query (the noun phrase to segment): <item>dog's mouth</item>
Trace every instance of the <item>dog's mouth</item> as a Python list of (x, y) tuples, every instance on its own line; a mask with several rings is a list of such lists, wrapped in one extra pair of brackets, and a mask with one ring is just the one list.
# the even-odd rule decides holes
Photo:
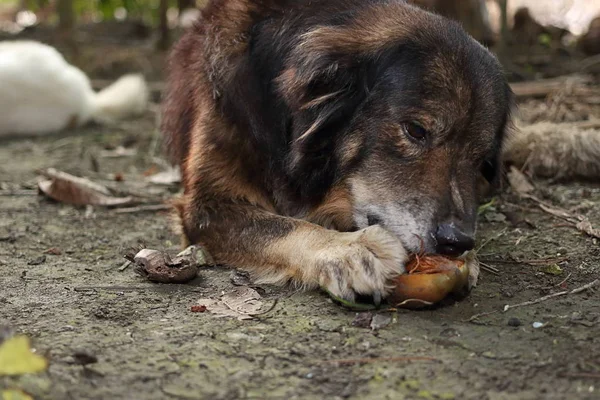
[[(372, 226), (377, 225), (387, 230), (392, 233), (394, 233), (406, 249), (414, 253), (421, 253), (425, 252), (430, 253), (435, 253), (434, 249), (436, 243), (435, 238), (431, 239), (415, 233), (404, 235), (404, 236), (395, 232), (391, 225), (386, 224), (384, 218), (374, 213), (370, 212), (366, 216), (368, 226)], [(412, 237), (413, 240), (407, 240), (407, 235)]]

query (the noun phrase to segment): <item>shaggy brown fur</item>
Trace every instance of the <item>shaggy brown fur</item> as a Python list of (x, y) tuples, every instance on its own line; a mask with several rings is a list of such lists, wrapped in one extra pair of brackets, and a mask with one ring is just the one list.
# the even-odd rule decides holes
[(182, 167), (184, 196), (176, 202), (186, 242), (203, 244), (218, 262), (252, 271), (259, 281), (277, 283), (293, 282), (306, 287), (323, 286), (336, 295), (351, 300), (357, 294), (371, 295), (377, 301), (388, 293), (390, 278), (403, 272), (408, 253), (421, 250), (457, 255), (473, 247), (477, 198), (476, 181), (481, 172), (490, 180), (497, 179), (497, 164), (504, 132), (509, 123), (511, 94), (496, 60), (456, 24), (397, 0), (212, 0), (204, 11), (201, 21), (176, 45), (170, 60), (169, 88), (164, 106), (163, 128), (173, 160)]

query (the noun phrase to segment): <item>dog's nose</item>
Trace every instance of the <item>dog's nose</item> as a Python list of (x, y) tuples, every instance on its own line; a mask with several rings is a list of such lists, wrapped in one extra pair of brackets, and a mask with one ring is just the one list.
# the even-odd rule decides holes
[(458, 256), (474, 248), (475, 242), (474, 238), (464, 232), (455, 225), (453, 224), (440, 224), (437, 229), (435, 236), (437, 244), (436, 245), (436, 252), (443, 255), (454, 256)]

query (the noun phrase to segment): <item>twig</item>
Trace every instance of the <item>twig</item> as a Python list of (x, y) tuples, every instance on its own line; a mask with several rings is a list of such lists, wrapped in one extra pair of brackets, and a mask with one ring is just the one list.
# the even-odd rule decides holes
[(484, 258), (480, 259), (480, 264), (483, 260), (483, 262), (491, 263), (512, 264), (527, 264), (536, 266), (559, 263), (568, 260), (568, 257), (561, 257), (559, 258), (536, 259), (522, 260), (518, 260), (496, 259), (490, 259)]
[(537, 299), (520, 303), (513, 305), (506, 305), (503, 310), (503, 312), (507, 312), (508, 310), (520, 307), (536, 304), (556, 297), (573, 294), (576, 294), (592, 288), (600, 283), (600, 279), (597, 279), (585, 285), (570, 291), (564, 291), (555, 293), (541, 297)]
[(475, 314), (468, 319), (466, 320), (463, 321), (465, 322), (471, 322), (481, 317), (490, 315), (500, 312), (497, 310), (493, 310), (495, 311), (486, 312)]
[(560, 374), (561, 377), (578, 378), (585, 378), (600, 379), (600, 373), (586, 372), (581, 372), (579, 373), (564, 373)]
[(600, 63), (600, 54), (596, 55), (583, 59), (580, 64), (580, 71), (585, 71), (591, 67), (599, 63)]
[(558, 287), (565, 283), (570, 277), (571, 277), (572, 273), (569, 273), (567, 276), (567, 277), (557, 284), (550, 287), (548, 288), (557, 287)]
[(186, 285), (155, 285), (151, 286), (88, 286), (74, 287), (72, 291), (79, 292), (89, 292), (102, 290), (107, 291), (118, 291), (127, 292), (138, 291), (155, 290), (163, 288), (168, 290), (171, 287), (177, 287), (177, 289), (187, 292), (191, 292), (204, 293), (204, 290), (200, 289), (196, 289)]
[(270, 312), (275, 308), (278, 303), (278, 299), (276, 297), (273, 302), (271, 306), (266, 310), (262, 312), (250, 314), (247, 315), (254, 317), (264, 315)]
[(156, 204), (154, 205), (145, 205), (133, 207), (125, 208), (121, 208), (115, 209), (115, 213), (120, 214), (133, 213), (144, 212), (155, 211), (159, 211), (170, 210), (172, 207), (166, 204)]
[(0, 191), (0, 196), (34, 196), (38, 195), (39, 192), (36, 190), (15, 190), (13, 191)]
[(488, 243), (501, 237), (506, 232), (507, 228), (504, 228), (503, 230), (496, 235), (489, 238), (484, 241), (475, 251), (475, 253), (479, 253)]
[(540, 203), (541, 204), (538, 204), (540, 208), (541, 209), (547, 213), (562, 219), (571, 223), (575, 223), (577, 222), (574, 217), (565, 210), (559, 209), (558, 208), (550, 207)]
[(489, 265), (480, 261), (479, 263), (483, 270), (485, 270), (495, 275), (500, 275), (500, 271), (496, 268)]
[(327, 364), (332, 364), (347, 365), (360, 364), (380, 362), (384, 362), (386, 361), (390, 362), (413, 361), (433, 361), (438, 362), (439, 360), (435, 358), (431, 357), (421, 356), (407, 356), (403, 357), (385, 357), (367, 358), (349, 359), (329, 360), (325, 360), (320, 363)]
[(122, 272), (128, 268), (132, 263), (130, 260), (126, 260), (118, 269), (121, 273)]
[(525, 194), (520, 194), (524, 197), (532, 200), (538, 203), (539, 208), (548, 213), (569, 222), (570, 226), (587, 235), (594, 238), (600, 238), (600, 230), (594, 228), (588, 219), (580, 215), (574, 215), (566, 210), (552, 206), (536, 197), (536, 196)]
[(545, 97), (549, 94), (563, 88), (568, 83), (575, 85), (575, 92), (586, 92), (585, 82), (589, 82), (589, 78), (585, 76), (564, 76), (560, 77), (534, 81), (529, 81), (514, 83), (510, 85), (517, 98), (540, 97)]

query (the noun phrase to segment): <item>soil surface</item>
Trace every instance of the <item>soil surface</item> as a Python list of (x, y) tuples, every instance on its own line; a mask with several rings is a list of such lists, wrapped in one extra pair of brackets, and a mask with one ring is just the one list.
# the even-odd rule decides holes
[[(52, 136), (2, 140), (0, 150), (0, 326), (30, 336), (37, 351), (51, 361), (47, 373), (0, 379), (0, 388), (20, 388), (40, 399), (445, 399), (600, 399), (600, 291), (589, 290), (503, 311), (504, 307), (575, 289), (600, 278), (600, 243), (540, 208), (538, 204), (507, 189), (481, 212), (478, 239), (479, 258), (498, 273), (483, 271), (477, 288), (465, 299), (422, 311), (392, 310), (358, 313), (333, 303), (325, 294), (264, 286), (256, 289), (263, 302), (262, 314), (247, 320), (220, 318), (209, 311), (192, 313), (192, 306), (203, 305), (200, 299), (217, 299), (237, 289), (242, 278), (223, 267), (202, 268), (197, 279), (185, 285), (153, 284), (124, 264), (123, 254), (130, 248), (143, 245), (175, 255), (180, 250), (178, 236), (171, 231), (168, 211), (125, 213), (100, 207), (79, 208), (51, 201), (37, 193), (37, 170), (52, 167), (107, 184), (126, 193), (142, 191), (166, 199), (179, 188), (146, 184), (143, 176), (166, 168), (158, 150), (155, 115), (149, 112), (146, 117), (114, 126), (92, 126)], [(534, 181), (536, 196), (548, 204), (588, 218), (595, 227), (600, 226), (600, 183)], [(546, 112), (548, 102), (531, 100), (524, 104), (524, 123), (554, 119)], [(584, 113), (574, 119), (599, 118), (598, 104)], [(120, 146), (136, 150), (136, 154), (115, 151)]]
[[(498, 275), (483, 270), (478, 288), (466, 299), (424, 311), (387, 311), (376, 317), (385, 325), (376, 330), (353, 325), (357, 312), (341, 308), (319, 292), (304, 293), (270, 287), (258, 288), (267, 310), (275, 299), (279, 300), (270, 312), (245, 321), (190, 311), (200, 298), (216, 298), (235, 289), (228, 268), (203, 268), (197, 279), (186, 285), (150, 284), (131, 267), (123, 269), (123, 251), (140, 244), (177, 254), (179, 238), (170, 230), (168, 212), (122, 213), (103, 208), (83, 209), (56, 203), (36, 194), (36, 169), (52, 167), (108, 183), (118, 173), (124, 180), (116, 184), (125, 189), (143, 185), (143, 172), (152, 167), (156, 136), (153, 116), (114, 127), (91, 127), (43, 138), (4, 140), (0, 146), (0, 323), (33, 338), (37, 351), (51, 359), (50, 369), (45, 374), (0, 380), (0, 386), (20, 387), (42, 399), (239, 399), (317, 398), (464, 399), (591, 399), (600, 397), (600, 296), (590, 290), (503, 312), (503, 307), (581, 286), (599, 277), (600, 243), (541, 210), (536, 204), (507, 191), (483, 212), (479, 227), (480, 259), (499, 270)], [(552, 205), (572, 209), (600, 226), (600, 184), (552, 184), (536, 181), (536, 193)], [(106, 149), (125, 144), (137, 149), (137, 155), (112, 158)], [(79, 353), (88, 354), (96, 362), (81, 366)], [(157, 194), (169, 191), (155, 187)], [(493, 312), (473, 319), (473, 315)]]

